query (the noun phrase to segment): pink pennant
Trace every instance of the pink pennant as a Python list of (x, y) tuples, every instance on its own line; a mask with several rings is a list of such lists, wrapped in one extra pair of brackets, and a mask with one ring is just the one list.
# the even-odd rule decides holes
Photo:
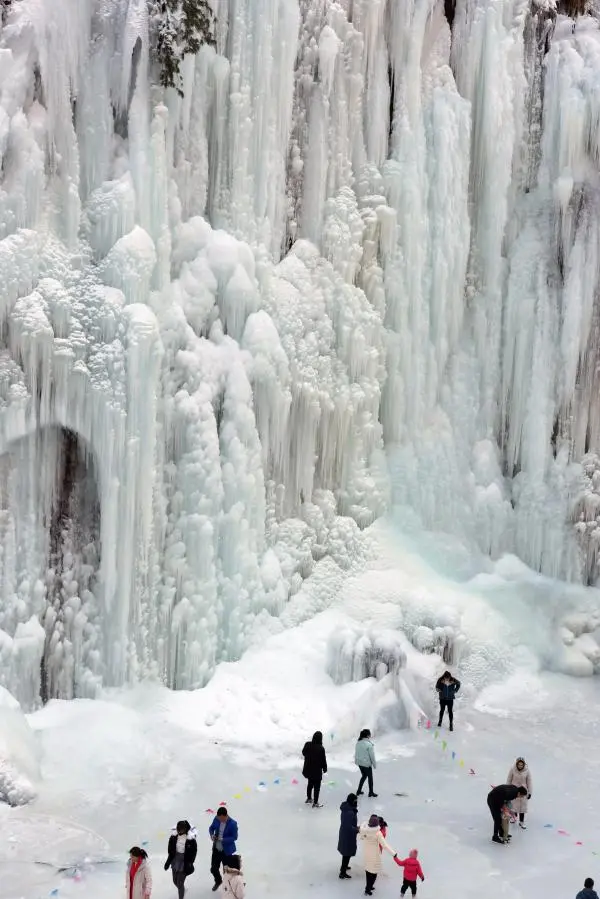
[(291, 782), (293, 785), (297, 785), (298, 784), (298, 780), (294, 778), (293, 778)]
[(426, 729), (431, 729), (431, 721), (429, 720), (427, 720)]
[(580, 846), (584, 844), (583, 843), (582, 841), (576, 841), (575, 844), (576, 845)]
[(213, 809), (209, 808), (208, 807), (205, 811), (206, 813), (215, 814), (215, 811)]
[(227, 802), (226, 801), (222, 801), (218, 804), (221, 806), (226, 806), (227, 804)]
[(560, 835), (569, 835), (567, 831), (559, 829), (557, 832)]

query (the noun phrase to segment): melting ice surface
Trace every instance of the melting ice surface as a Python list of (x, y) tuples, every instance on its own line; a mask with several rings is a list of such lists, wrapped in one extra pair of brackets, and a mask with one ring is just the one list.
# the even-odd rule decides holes
[[(595, 19), (557, 19), (552, 8), (516, 0), (457, 0), (451, 31), (442, 3), (405, 0), (343, 3), (236, 0), (217, 4), (217, 45), (183, 61), (183, 96), (157, 90), (149, 54), (149, 24), (143, 0), (20, 0), (10, 5), (0, 35), (0, 619), (0, 681), (28, 706), (50, 697), (95, 696), (99, 688), (155, 675), (176, 688), (202, 686), (220, 661), (236, 658), (254, 638), (330, 603), (343, 572), (363, 562), (370, 550), (361, 533), (392, 504), (425, 528), (454, 535), (474, 556), (518, 558), (546, 578), (594, 584), (600, 519), (598, 364), (600, 33)], [(588, 607), (561, 635), (572, 648), (571, 667), (590, 672), (598, 662), (593, 595), (579, 590)], [(422, 647), (449, 623), (432, 611), (429, 632), (414, 635)]]

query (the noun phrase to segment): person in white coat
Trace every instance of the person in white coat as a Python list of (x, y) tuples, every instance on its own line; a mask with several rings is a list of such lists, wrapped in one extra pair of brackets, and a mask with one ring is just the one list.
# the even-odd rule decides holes
[(522, 795), (512, 802), (513, 811), (519, 815), (519, 828), (526, 829), (524, 821), (528, 806), (528, 801), (531, 797), (532, 783), (529, 769), (524, 758), (519, 757), (509, 771), (506, 783), (514, 785), (518, 787), (525, 787), (527, 790), (527, 795)]
[(365, 895), (372, 896), (375, 882), (382, 866), (381, 849), (389, 852), (395, 859), (398, 855), (387, 843), (381, 831), (378, 815), (372, 814), (369, 819), (368, 823), (363, 823), (359, 829), (359, 838), (363, 845), (364, 864), (366, 877)]
[(223, 892), (231, 899), (244, 899), (245, 895), (245, 884), (241, 861), (241, 856), (235, 855), (230, 858), (230, 863), (223, 866)]
[(150, 868), (146, 851), (134, 845), (130, 850), (126, 873), (126, 895), (127, 899), (150, 899), (152, 888), (152, 878)]

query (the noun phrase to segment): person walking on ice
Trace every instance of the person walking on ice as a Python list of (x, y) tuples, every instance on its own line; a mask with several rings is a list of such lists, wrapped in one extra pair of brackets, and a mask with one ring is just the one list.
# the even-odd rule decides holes
[(312, 803), (312, 808), (321, 808), (322, 806), (319, 802), (320, 791), (323, 774), (327, 772), (327, 767), (326, 754), (323, 745), (323, 737), (322, 732), (318, 731), (313, 734), (312, 740), (305, 743), (302, 752), (304, 759), (304, 763), (302, 772), (307, 781), (307, 794), (306, 803)]
[(356, 796), (363, 795), (363, 787), (366, 780), (368, 784), (369, 791), (368, 796), (371, 798), (377, 798), (373, 785), (373, 771), (376, 767), (376, 761), (374, 745), (371, 739), (371, 733), (369, 729), (363, 729), (360, 733), (355, 749), (355, 762), (361, 772), (361, 776)]
[(222, 877), (220, 871), (221, 864), (231, 866), (231, 859), (236, 853), (236, 841), (238, 837), (238, 826), (236, 821), (230, 817), (226, 808), (223, 806), (218, 809), (215, 817), (209, 828), (209, 834), (213, 842), (211, 862), (211, 872), (214, 878), (213, 893), (222, 885)]
[(172, 869), (172, 880), (178, 891), (178, 899), (182, 899), (185, 895), (185, 878), (194, 872), (194, 863), (197, 852), (197, 844), (196, 833), (187, 820), (180, 820), (172, 831), (168, 843), (168, 856), (164, 866), (165, 871)]
[(513, 801), (519, 796), (527, 796), (527, 791), (526, 787), (509, 784), (505, 784), (494, 787), (489, 793), (487, 797), (487, 803), (494, 822), (493, 836), (492, 840), (497, 843), (505, 843), (503, 832), (502, 809), (508, 803)]
[(130, 849), (129, 858), (126, 871), (126, 895), (127, 899), (150, 899), (152, 888), (152, 878), (147, 854), (145, 850), (139, 847), (135, 846)]
[(245, 883), (243, 877), (241, 856), (235, 855), (231, 857), (229, 864), (223, 866), (223, 892), (234, 899), (244, 899), (245, 893)]
[(418, 849), (411, 849), (408, 858), (402, 860), (395, 858), (396, 864), (404, 869), (403, 883), (400, 892), (403, 897), (406, 893), (409, 888), (413, 897), (417, 892), (417, 876), (424, 882), (424, 876), (421, 865), (418, 859)]
[(397, 853), (389, 846), (381, 832), (378, 815), (372, 814), (367, 822), (361, 825), (359, 831), (359, 837), (363, 843), (364, 855), (364, 863), (366, 879), (365, 895), (372, 896), (377, 877), (382, 867), (381, 848), (388, 852), (397, 860)]
[(528, 800), (531, 799), (532, 785), (531, 777), (529, 769), (524, 758), (519, 757), (509, 771), (507, 779), (507, 784), (526, 787), (527, 792), (527, 796), (519, 796), (514, 802), (512, 808), (519, 817), (519, 827), (526, 830), (525, 817), (528, 807)]
[(453, 710), (454, 700), (461, 686), (460, 681), (452, 676), (451, 671), (445, 671), (438, 680), (435, 688), (438, 693), (440, 705), (438, 727), (442, 727), (443, 718), (445, 710), (448, 709), (449, 725), (449, 730), (453, 732)]
[(339, 879), (350, 879), (351, 876), (348, 872), (351, 858), (355, 856), (357, 851), (357, 835), (359, 830), (357, 820), (357, 798), (355, 794), (350, 793), (345, 801), (340, 804), (340, 823), (338, 843), (338, 851), (342, 857), (341, 865), (339, 875)]

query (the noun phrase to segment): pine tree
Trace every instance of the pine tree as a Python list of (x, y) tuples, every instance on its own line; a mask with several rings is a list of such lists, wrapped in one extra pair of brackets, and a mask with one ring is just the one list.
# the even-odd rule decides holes
[(214, 16), (208, 0), (148, 0), (151, 26), (152, 49), (153, 55), (160, 70), (160, 82), (165, 88), (174, 87), (179, 94), (183, 96), (180, 66), (184, 55), (197, 53), (203, 44), (214, 45)]

